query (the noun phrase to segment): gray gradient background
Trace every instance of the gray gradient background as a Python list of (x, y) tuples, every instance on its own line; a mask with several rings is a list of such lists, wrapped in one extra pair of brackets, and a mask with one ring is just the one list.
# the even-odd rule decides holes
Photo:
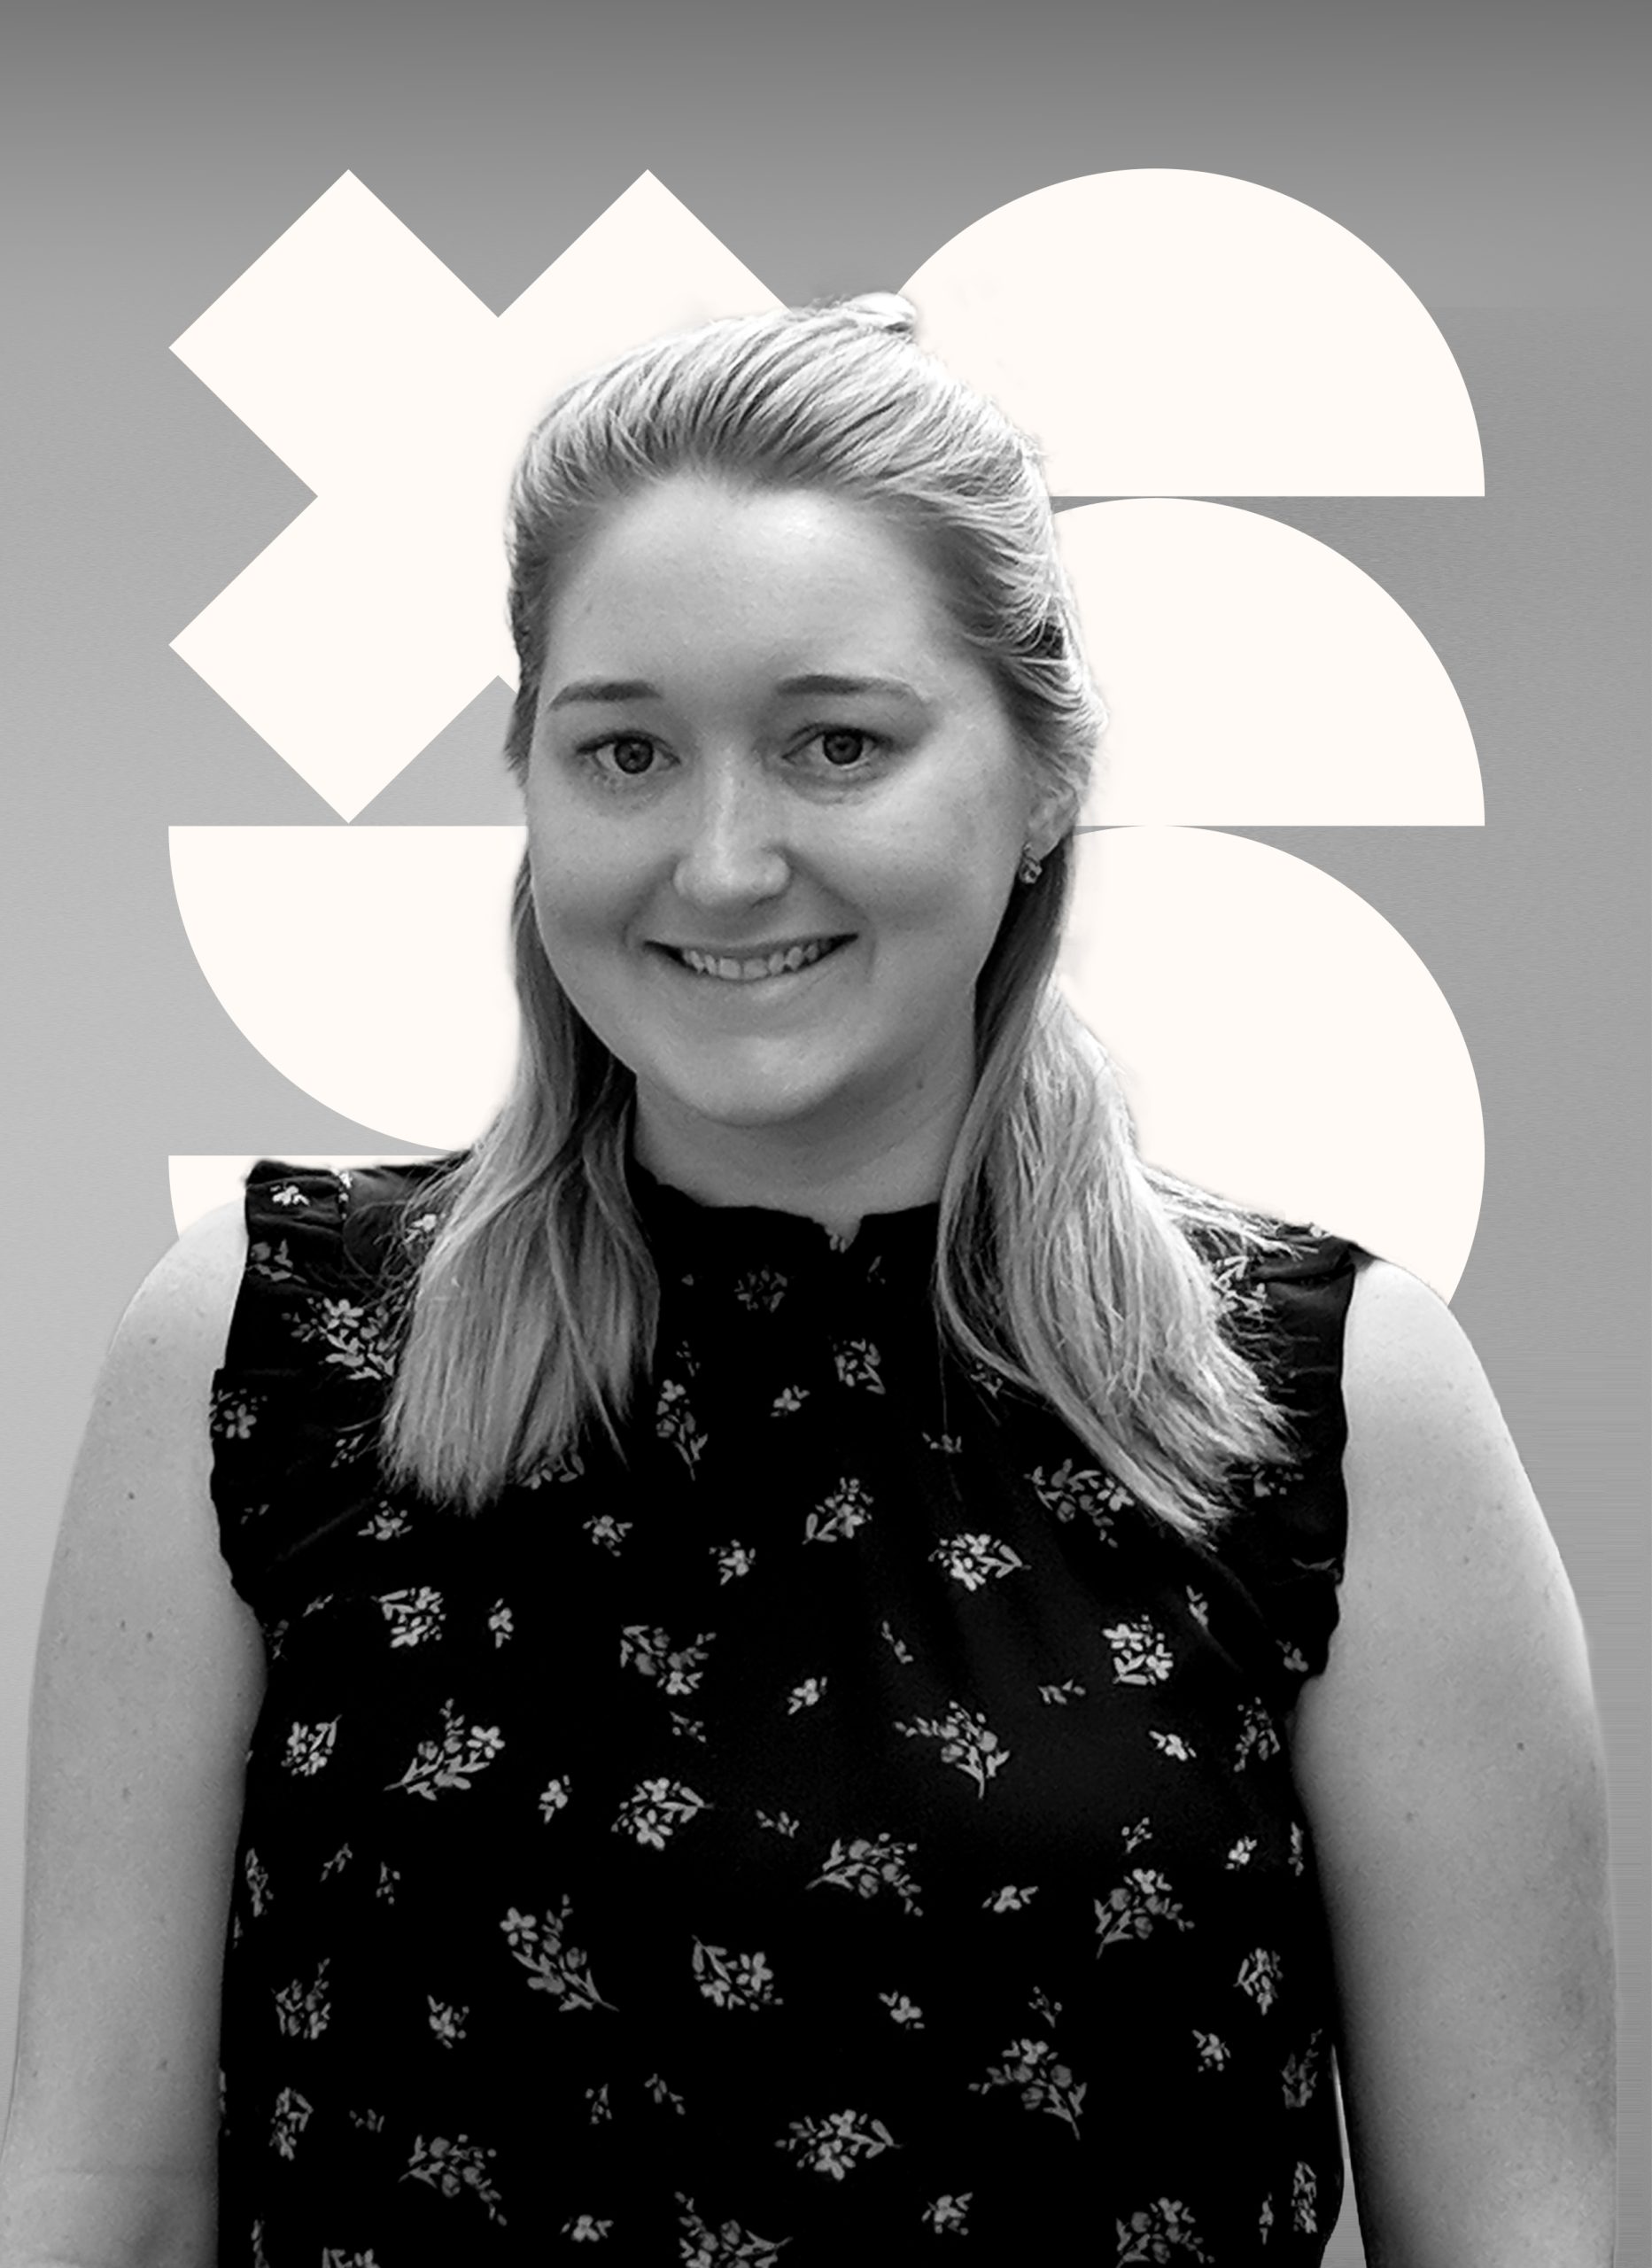
[[(1611, 1757), (1624, 2012), (1624, 2262), (1646, 2257), (1648, 2225), (1648, 908), (1646, 587), (1645, 35), (1629, 7), (1233, 5), (945, 4), (496, 6), (86, 7), (69, 0), (12, 30), (1, 131), (9, 239), (4, 903), (7, 1099), (6, 1493), (0, 1594), (0, 2074), (9, 2068), (14, 2002), (26, 1690), (55, 1524), (97, 1365), (124, 1301), (169, 1239), (168, 1151), (369, 1151), (396, 1146), (301, 1094), (255, 1053), (215, 1003), (182, 934), (167, 874), (167, 823), (337, 824), (334, 813), (168, 651), (168, 641), (302, 505), (307, 493), (168, 352), (169, 344), (341, 171), (351, 168), (492, 307), (503, 307), (646, 167), (782, 298), (893, 285), (985, 210), (1053, 181), (1113, 167), (1183, 166), (1249, 178), (1322, 209), (1389, 260), (1430, 307), (1462, 367), (1486, 447), (1486, 500), (1242, 500), (1338, 547), (1408, 609), (1452, 674), (1477, 739), (1487, 791), (1485, 829), (1267, 830), (1365, 896), (1422, 954), (1454, 1006), (1476, 1062), (1487, 1122), (1486, 1192), (1477, 1246), (1454, 1305), (1480, 1351), (1562, 1545), (1586, 1619)], [(505, 695), (496, 686), (361, 816), (382, 823), (512, 818), (496, 758)], [(380, 972), (353, 972), (368, 1014)]]

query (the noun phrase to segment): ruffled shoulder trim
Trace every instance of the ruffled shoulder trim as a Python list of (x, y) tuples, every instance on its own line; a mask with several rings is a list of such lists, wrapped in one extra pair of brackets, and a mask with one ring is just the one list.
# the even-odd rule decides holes
[(1352, 1241), (1315, 1228), (1269, 1222), (1267, 1243), (1201, 1236), (1199, 1245), (1217, 1284), (1225, 1330), (1257, 1368), (1288, 1425), (1294, 1463), (1249, 1468), (1234, 1476), (1240, 1510), (1215, 1542), (1215, 1556), (1247, 1591), (1273, 1640), (1290, 1701), (1306, 1678), (1323, 1670), (1339, 1612), (1339, 1590), (1346, 1551), (1347, 1505), (1342, 1464), (1348, 1433), (1341, 1378), (1346, 1320), (1355, 1277), (1369, 1255)]
[(306, 1550), (379, 1492), (378, 1429), (396, 1355), (395, 1278), (407, 1245), (396, 1229), (441, 1161), (353, 1171), (296, 1168), (263, 1159), (248, 1173), (246, 1189), (247, 1259), (212, 1401), (213, 1493), (222, 1553), (236, 1587), (268, 1628), (283, 1614)]

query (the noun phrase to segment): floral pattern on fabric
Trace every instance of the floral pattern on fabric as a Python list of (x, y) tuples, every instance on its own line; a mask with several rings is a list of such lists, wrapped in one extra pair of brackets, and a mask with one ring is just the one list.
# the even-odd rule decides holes
[(1240, 1511), (1210, 1545), (1155, 1524), (1047, 1408), (943, 1352), (927, 1301), (936, 1208), (872, 1217), (847, 1239), (787, 1214), (704, 1208), (632, 1168), (632, 1191), (662, 1283), (658, 1356), (622, 1460), (587, 1441), (473, 1517), (387, 1486), (372, 1449), (396, 1347), (387, 1272), (399, 1241), (429, 1231), (425, 1164), (337, 1175), (262, 1163), (248, 1179), (248, 1266), (213, 1402), (213, 1491), (227, 1565), (265, 1631), (270, 1678), (251, 1751), (225, 1956), (219, 2257), (237, 2268), (557, 2261), (578, 2248), (633, 2268), (958, 2258), (993, 2268), (1063, 2256), (1066, 2231), (1088, 2227), (1097, 2261), (1319, 2263), (1341, 2198), (1329, 1945), (1284, 1736), (1295, 1693), (1327, 1657), (1344, 1544), (1340, 1336), (1356, 1255), (1338, 1239), (1290, 1231), (1264, 1260), (1200, 1232), (1229, 1328), (1276, 1382), (1298, 1446), (1293, 1466), (1236, 1477)]

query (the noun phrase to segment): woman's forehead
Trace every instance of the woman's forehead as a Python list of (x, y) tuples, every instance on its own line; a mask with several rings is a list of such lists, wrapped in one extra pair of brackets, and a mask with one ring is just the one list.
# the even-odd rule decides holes
[(686, 664), (710, 649), (789, 672), (907, 677), (919, 662), (943, 672), (966, 657), (941, 581), (914, 540), (888, 516), (864, 502), (820, 489), (738, 490), (697, 477), (683, 476), (605, 509), (550, 600), (547, 623), (548, 657), (558, 672), (586, 675), (627, 675), (629, 655)]

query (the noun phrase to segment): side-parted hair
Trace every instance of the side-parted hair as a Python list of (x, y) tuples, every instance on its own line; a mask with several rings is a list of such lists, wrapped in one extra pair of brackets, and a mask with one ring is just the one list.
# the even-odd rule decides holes
[[(815, 490), (865, 504), (908, 537), (935, 571), (957, 629), (992, 677), (1034, 782), (1066, 822), (1036, 882), (1015, 886), (976, 988), (976, 1081), (943, 1181), (932, 1296), (942, 1332), (963, 1360), (1043, 1399), (1146, 1510), (1190, 1534), (1213, 1530), (1230, 1505), (1229, 1476), (1287, 1455), (1285, 1429), (1254, 1369), (1220, 1326), (1213, 1275), (1191, 1240), (1201, 1227), (1266, 1244), (1264, 1223), (1143, 1164), (1113, 1067), (1052, 981), (1073, 878), (1074, 835), (1104, 718), (1084, 664), (1048, 497), (1034, 448), (996, 408), (916, 346), (905, 303), (880, 298), (717, 322), (641, 346), (563, 391), (530, 436), (512, 485), (510, 617), (521, 671), (506, 753), (519, 781), (528, 767), (552, 602), (606, 510), (677, 475), (694, 473), (746, 491)], [(618, 1449), (648, 1376), (659, 1312), (659, 1284), (626, 1182), (635, 1082), (571, 1006), (544, 954), (524, 859), (511, 917), (524, 1040), (512, 1092), (485, 1135), (419, 1194), (424, 1225), (383, 1439), (389, 1477), (473, 1511), (562, 1461), (599, 1428)]]

